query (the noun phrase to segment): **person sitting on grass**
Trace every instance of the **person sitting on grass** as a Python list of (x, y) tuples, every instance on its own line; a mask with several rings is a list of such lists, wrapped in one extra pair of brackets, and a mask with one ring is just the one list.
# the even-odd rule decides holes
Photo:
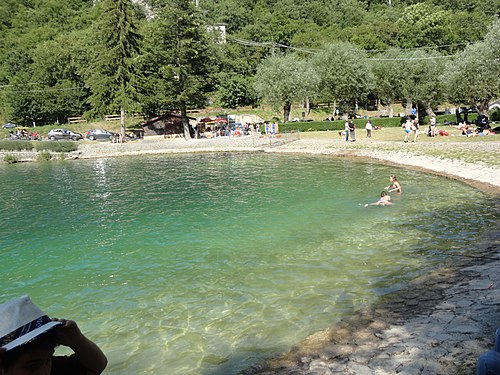
[[(102, 373), (107, 364), (107, 358), (95, 343), (84, 336), (74, 321), (62, 319), (51, 319), (35, 306), (27, 295), (19, 298), (0, 305), (0, 375), (97, 375)], [(59, 345), (68, 346), (74, 353), (69, 356), (54, 356), (55, 348)]]

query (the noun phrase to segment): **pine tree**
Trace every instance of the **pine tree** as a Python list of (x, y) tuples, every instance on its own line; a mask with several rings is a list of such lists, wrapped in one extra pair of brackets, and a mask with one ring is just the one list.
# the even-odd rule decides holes
[(198, 10), (191, 1), (181, 0), (169, 0), (159, 11), (155, 20), (154, 40), (155, 50), (152, 52), (157, 65), (157, 71), (162, 82), (161, 88), (165, 91), (162, 95), (169, 105), (181, 111), (184, 135), (187, 140), (191, 138), (187, 113), (188, 106), (206, 106), (206, 94), (213, 88), (212, 71), (214, 63), (206, 30), (201, 20)]
[(138, 23), (140, 19), (139, 9), (129, 0), (104, 0), (99, 5), (102, 13), (95, 26), (95, 32), (91, 36), (93, 44), (89, 64), (82, 69), (86, 84), (93, 94), (88, 98), (94, 113), (102, 114), (106, 111), (120, 110), (121, 140), (125, 134), (125, 111), (133, 109), (136, 105), (139, 71), (137, 67), (137, 60), (141, 50), (140, 46), (142, 38), (138, 31)]

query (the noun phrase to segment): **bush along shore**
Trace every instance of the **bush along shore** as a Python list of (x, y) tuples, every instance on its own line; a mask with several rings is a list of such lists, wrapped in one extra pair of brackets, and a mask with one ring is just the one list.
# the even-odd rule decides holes
[(50, 141), (26, 141), (20, 140), (16, 141), (8, 140), (2, 140), (0, 143), (0, 160), (9, 164), (26, 161), (42, 161), (51, 160), (53, 157), (61, 159), (67, 158), (65, 156), (78, 150), (78, 143), (67, 141), (54, 142)]

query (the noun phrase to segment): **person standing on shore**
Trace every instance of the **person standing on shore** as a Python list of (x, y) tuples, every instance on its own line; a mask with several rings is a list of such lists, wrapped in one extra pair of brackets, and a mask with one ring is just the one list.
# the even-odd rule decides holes
[(418, 119), (415, 118), (413, 122), (413, 127), (412, 127), (414, 134), (414, 138), (413, 142), (417, 142), (417, 140), (419, 132), (419, 124)]
[(409, 141), (410, 135), (412, 131), (412, 122), (410, 118), (408, 118), (404, 124), (403, 127), (405, 131), (405, 135), (404, 142), (406, 143)]
[(350, 129), (349, 124), (349, 120), (346, 120), (345, 124), (344, 125), (345, 141), (347, 142), (349, 139), (349, 133)]
[(436, 121), (436, 117), (434, 116), (432, 116), (430, 120), (430, 134), (428, 134), (432, 137), (436, 136), (436, 126), (437, 122)]
[(351, 142), (355, 142), (356, 141), (355, 136), (355, 124), (351, 121), (348, 122), (349, 130), (349, 135), (351, 139)]
[(371, 138), (371, 135), (373, 128), (372, 124), (370, 120), (369, 119), (365, 126), (365, 129), (367, 133), (367, 138)]

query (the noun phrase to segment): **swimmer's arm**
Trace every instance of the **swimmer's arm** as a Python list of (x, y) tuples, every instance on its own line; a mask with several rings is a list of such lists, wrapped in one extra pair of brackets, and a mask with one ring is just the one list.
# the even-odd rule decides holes
[(56, 328), (56, 334), (59, 344), (70, 347), (74, 352), (78, 360), (87, 371), (87, 375), (98, 375), (102, 373), (107, 365), (107, 358), (98, 346), (93, 342), (83, 335), (76, 323), (70, 320), (58, 320), (63, 322), (64, 324)]

